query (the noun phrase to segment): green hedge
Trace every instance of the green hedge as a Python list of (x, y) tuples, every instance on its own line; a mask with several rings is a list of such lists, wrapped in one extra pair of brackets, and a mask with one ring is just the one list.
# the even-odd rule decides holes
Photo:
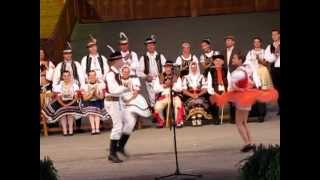
[(263, 145), (259, 145), (253, 155), (241, 161), (241, 163), (245, 163), (240, 167), (240, 176), (242, 180), (280, 180), (280, 146), (278, 145), (270, 145), (267, 147)]
[(40, 180), (58, 180), (59, 178), (59, 177), (51, 159), (48, 156), (43, 158), (45, 159), (43, 160), (40, 159)]

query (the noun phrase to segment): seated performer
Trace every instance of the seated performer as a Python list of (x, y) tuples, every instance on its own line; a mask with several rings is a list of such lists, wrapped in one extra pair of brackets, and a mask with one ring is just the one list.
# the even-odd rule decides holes
[(202, 68), (204, 77), (207, 78), (207, 77), (209, 70), (212, 65), (212, 58), (214, 51), (212, 48), (211, 42), (212, 41), (208, 38), (201, 40), (201, 48), (203, 52), (202, 53), (200, 57), (200, 61)]
[[(71, 135), (73, 135), (73, 125), (74, 117), (76, 116), (81, 117), (82, 113), (81, 112), (77, 100), (78, 102), (79, 93), (79, 89), (78, 85), (74, 82), (72, 81), (70, 72), (68, 71), (64, 71), (62, 75), (63, 82), (62, 80), (58, 85), (54, 86), (53, 91), (57, 94), (56, 99), (52, 101), (49, 105), (45, 107), (42, 111), (44, 115), (48, 120), (48, 123), (52, 123), (56, 122), (60, 120), (63, 130), (63, 134), (64, 136)], [(69, 134), (67, 132), (67, 124), (69, 127)]]
[(189, 74), (189, 67), (192, 61), (193, 62), (197, 62), (198, 64), (198, 59), (195, 55), (191, 54), (190, 50), (191, 48), (190, 43), (186, 42), (182, 43), (182, 53), (176, 60), (175, 65), (178, 66), (179, 70), (179, 74), (182, 79), (184, 76)]
[[(217, 94), (221, 95), (222, 93), (226, 92), (228, 88), (228, 84), (227, 75), (228, 73), (227, 66), (224, 65), (224, 57), (219, 51), (215, 51), (213, 57), (212, 55), (214, 65), (209, 71), (207, 81), (208, 87), (207, 87), (209, 96), (210, 95)], [(210, 106), (210, 111), (212, 112), (214, 119), (214, 123), (218, 125), (220, 122), (218, 112), (219, 114), (219, 107), (214, 104)]]
[[(157, 122), (157, 127), (161, 129), (164, 125), (165, 119), (163, 114), (165, 110), (169, 107), (170, 97), (170, 88), (172, 85), (173, 97), (173, 102), (175, 118), (176, 123), (177, 127), (182, 127), (183, 125), (184, 112), (184, 108), (179, 96), (178, 95), (181, 91), (182, 81), (181, 83), (181, 78), (176, 76), (173, 71), (173, 62), (169, 60), (165, 63), (164, 67), (164, 71), (154, 82), (154, 89), (159, 96), (156, 99), (156, 101), (154, 111), (154, 115)], [(166, 113), (168, 113), (167, 110)], [(166, 115), (169, 116), (169, 114)]]
[(43, 107), (43, 105), (47, 105), (50, 100), (50, 95), (52, 91), (52, 78), (55, 66), (54, 65), (47, 57), (45, 53), (44, 49), (41, 48), (40, 51), (40, 91), (41, 103), (41, 107)]
[(207, 82), (206, 82), (204, 77), (200, 72), (199, 66), (197, 62), (193, 62), (189, 65), (189, 69), (190, 69), (188, 74), (183, 80), (182, 88), (184, 96), (184, 101), (186, 105), (186, 121), (191, 120), (193, 126), (201, 126), (202, 124), (202, 120), (211, 120), (212, 116), (205, 111), (208, 110), (209, 105), (207, 99), (206, 100), (205, 95), (207, 92)]
[[(273, 86), (271, 76), (267, 67), (268, 64), (264, 59), (265, 50), (262, 47), (262, 42), (261, 38), (257, 37), (253, 37), (253, 49), (248, 52), (246, 58), (246, 63), (251, 63), (252, 66), (257, 72), (261, 82), (261, 89), (267, 89)], [(266, 103), (262, 103), (258, 102), (253, 106), (252, 110), (249, 115), (253, 116), (258, 116), (260, 122), (263, 122), (266, 114)]]
[(83, 115), (89, 119), (91, 127), (91, 135), (100, 134), (100, 120), (107, 120), (108, 118), (108, 114), (104, 107), (104, 94), (105, 84), (102, 82), (98, 82), (97, 76), (95, 71), (94, 70), (90, 70), (88, 74), (88, 83), (85, 84), (82, 88), (82, 95), (83, 99), (81, 111), (82, 111)]
[(123, 85), (123, 86), (128, 87), (130, 91), (125, 93), (122, 97), (125, 107), (126, 111), (130, 112), (130, 115), (135, 117), (132, 119), (136, 119), (136, 115), (147, 118), (151, 116), (151, 112), (150, 111), (147, 103), (145, 99), (140, 93), (140, 81), (138, 77), (136, 76), (130, 76), (131, 72), (131, 68), (127, 65), (124, 65), (121, 69), (121, 81)]
[(278, 94), (276, 90), (272, 88), (264, 90), (260, 90), (256, 88), (253, 88), (255, 85), (251, 78), (254, 72), (253, 68), (249, 65), (242, 65), (243, 60), (244, 58), (238, 54), (234, 54), (232, 60), (232, 64), (237, 67), (231, 74), (231, 90), (221, 95), (216, 94), (210, 97), (211, 102), (215, 103), (221, 107), (229, 101), (234, 102), (236, 109), (236, 115), (235, 119), (238, 130), (241, 136), (244, 141), (245, 145), (241, 150), (241, 152), (247, 152), (256, 148), (252, 141), (249, 129), (247, 124), (248, 114), (250, 110), (252, 105), (257, 101), (264, 102), (276, 101), (278, 97)]

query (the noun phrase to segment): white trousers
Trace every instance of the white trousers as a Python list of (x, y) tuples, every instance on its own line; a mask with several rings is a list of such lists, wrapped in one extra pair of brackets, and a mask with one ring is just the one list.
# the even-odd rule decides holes
[(107, 111), (110, 115), (112, 119), (113, 126), (111, 132), (110, 139), (115, 140), (120, 140), (122, 133), (130, 135), (132, 132), (135, 126), (136, 120), (136, 118), (134, 114), (124, 109), (122, 104), (118, 101), (105, 101), (105, 107)]
[(155, 96), (156, 94), (153, 87), (152, 83), (146, 82), (146, 88), (147, 90), (150, 103), (150, 106), (153, 107), (154, 107), (155, 103)]

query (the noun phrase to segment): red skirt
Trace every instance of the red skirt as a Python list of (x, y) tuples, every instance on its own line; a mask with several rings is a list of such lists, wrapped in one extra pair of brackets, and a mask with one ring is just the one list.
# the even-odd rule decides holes
[(272, 102), (277, 101), (278, 97), (278, 93), (274, 88), (270, 88), (270, 89), (263, 90), (255, 89), (247, 89), (243, 91), (231, 91), (223, 93), (222, 95), (216, 94), (215, 94), (209, 98), (212, 104), (217, 104), (217, 106), (221, 107), (225, 105), (225, 104), (229, 102), (233, 102), (238, 107), (251, 107), (256, 101), (261, 102)]

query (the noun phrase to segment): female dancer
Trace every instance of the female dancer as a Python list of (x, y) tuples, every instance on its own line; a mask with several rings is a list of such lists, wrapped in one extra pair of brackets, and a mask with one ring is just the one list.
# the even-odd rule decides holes
[(236, 108), (236, 124), (239, 132), (245, 144), (245, 145), (241, 150), (241, 152), (248, 152), (251, 150), (255, 149), (255, 145), (252, 142), (251, 134), (247, 124), (248, 114), (251, 109), (252, 104), (253, 104), (257, 101), (261, 102), (265, 102), (276, 101), (278, 97), (278, 92), (272, 87), (268, 89), (261, 90), (257, 89), (260, 85), (259, 78), (255, 78), (257, 77), (256, 73), (252, 67), (248, 64), (242, 64), (244, 59), (240, 54), (234, 54), (232, 60), (232, 64), (238, 67), (231, 74), (231, 90), (221, 95), (216, 94), (210, 97), (211, 102), (216, 104), (221, 107), (229, 101), (231, 101), (235, 104)]

